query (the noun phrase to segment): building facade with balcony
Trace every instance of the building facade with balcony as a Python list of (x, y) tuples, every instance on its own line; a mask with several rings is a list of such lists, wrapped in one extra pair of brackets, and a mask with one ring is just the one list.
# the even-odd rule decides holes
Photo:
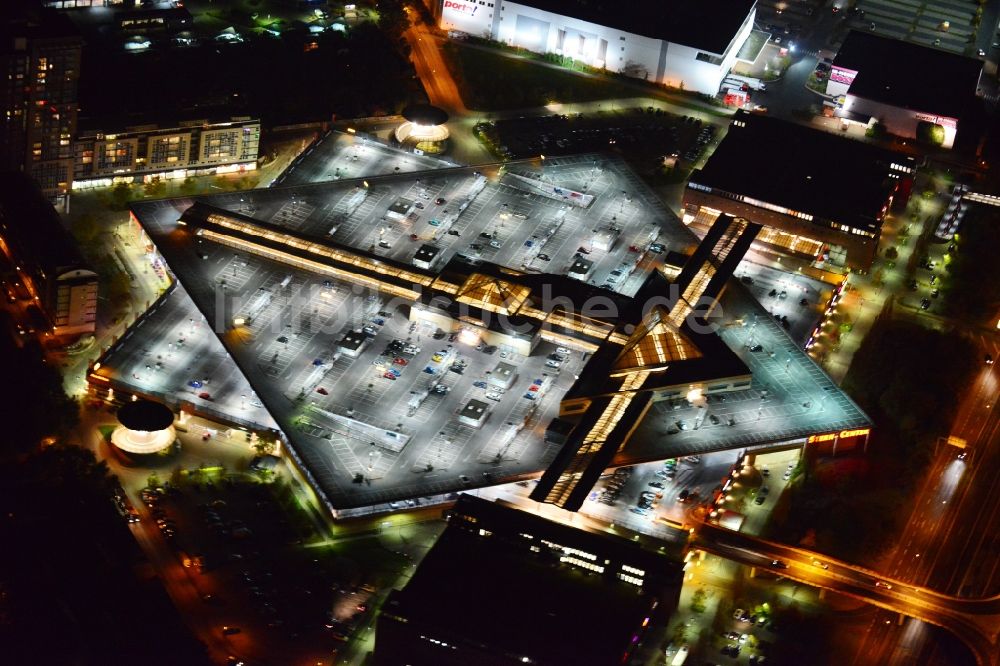
[(198, 120), (185, 121), (170, 125), (151, 124), (117, 129), (90, 127), (80, 129), (74, 152), (74, 189), (105, 186), (117, 182), (147, 182), (155, 178), (172, 179), (198, 175), (208, 175), (250, 171), (256, 169), (260, 136), (260, 121), (247, 117), (235, 117), (224, 121)]

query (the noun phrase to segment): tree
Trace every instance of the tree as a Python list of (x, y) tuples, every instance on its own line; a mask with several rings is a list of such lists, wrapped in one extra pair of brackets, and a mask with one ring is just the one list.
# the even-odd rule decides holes
[(189, 195), (196, 194), (198, 187), (196, 181), (190, 176), (184, 179), (181, 184), (180, 189), (183, 194)]
[(275, 442), (269, 438), (257, 437), (253, 443), (253, 447), (257, 454), (262, 456), (265, 455), (270, 455), (274, 453), (275, 447)]
[(146, 196), (153, 197), (163, 197), (166, 193), (167, 187), (165, 182), (158, 177), (155, 177), (144, 185), (144, 192)]
[(692, 613), (703, 613), (706, 609), (706, 593), (704, 588), (700, 588), (692, 595), (691, 606)]
[(885, 258), (890, 261), (894, 261), (898, 259), (898, 250), (893, 246), (891, 246), (885, 250)]
[(123, 182), (119, 182), (111, 189), (111, 205), (114, 209), (119, 210), (125, 209), (128, 203), (133, 197), (132, 189), (130, 184)]
[(40, 346), (34, 342), (26, 344), (23, 348), (16, 348), (8, 335), (0, 338), (0, 358), (4, 359), (5, 369), (9, 377), (17, 378), (17, 389), (5, 393), (5, 413), (12, 415), (4, 423), (4, 436), (0, 442), (0, 456), (14, 456), (37, 449), (42, 439), (52, 437), (59, 441), (64, 440), (79, 423), (79, 408), (77, 403), (65, 393), (60, 375), (56, 368), (46, 361)]
[(128, 299), (131, 293), (131, 282), (126, 274), (116, 270), (107, 278), (108, 292), (108, 298), (112, 305), (117, 306), (123, 305)]
[(82, 245), (88, 245), (94, 242), (102, 230), (94, 213), (86, 213), (73, 221), (71, 228), (72, 233), (78, 242)]
[(941, 146), (945, 139), (945, 130), (943, 126), (927, 121), (918, 121), (916, 131), (916, 137), (918, 141), (927, 145), (936, 146)]
[(887, 137), (888, 133), (887, 127), (881, 121), (877, 121), (868, 127), (866, 131), (866, 137), (873, 138), (879, 140), (885, 139)]

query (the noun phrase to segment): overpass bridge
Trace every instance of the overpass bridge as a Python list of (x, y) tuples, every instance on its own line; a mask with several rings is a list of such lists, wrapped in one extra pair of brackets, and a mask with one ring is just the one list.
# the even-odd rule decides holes
[(886, 577), (874, 571), (801, 548), (772, 542), (705, 522), (697, 522), (691, 541), (692, 547), (805, 584), (843, 594), (876, 606), (941, 627), (951, 632), (968, 646), (980, 666), (1000, 666), (1000, 646), (997, 641), (1000, 630), (1000, 595), (984, 598), (964, 598), (943, 594), (931, 589)]

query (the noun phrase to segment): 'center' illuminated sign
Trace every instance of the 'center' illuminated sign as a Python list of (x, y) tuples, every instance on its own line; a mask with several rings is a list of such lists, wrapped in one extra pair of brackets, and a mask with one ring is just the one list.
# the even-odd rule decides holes
[(843, 430), (838, 433), (828, 433), (810, 436), (807, 441), (807, 443), (817, 443), (852, 437), (864, 436), (870, 434), (870, 428), (861, 428), (863, 429)]

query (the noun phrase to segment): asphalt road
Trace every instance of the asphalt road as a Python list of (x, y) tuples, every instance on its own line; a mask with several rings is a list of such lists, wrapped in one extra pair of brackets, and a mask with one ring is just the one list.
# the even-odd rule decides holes
[[(963, 599), (943, 594), (922, 586), (881, 575), (877, 572), (826, 557), (817, 553), (767, 541), (707, 523), (700, 523), (693, 540), (697, 547), (717, 555), (787, 578), (859, 599), (875, 606), (946, 628), (952, 632), (973, 650), (979, 664), (997, 664), (1000, 657), (997, 647), (997, 628), (1000, 624), (1000, 595), (985, 599)], [(870, 653), (864, 663), (885, 663), (873, 660)]]
[[(960, 449), (945, 445), (939, 447), (920, 492), (912, 503), (912, 513), (884, 569), (892, 576), (949, 593), (967, 597), (984, 597), (997, 592), (1000, 587), (1000, 538), (997, 534), (1000, 517), (1000, 496), (996, 492), (1000, 479), (1000, 454), (997, 447), (1000, 434), (1000, 416), (995, 408), (998, 396), (998, 372), (994, 365), (984, 365), (962, 401), (952, 434), (969, 442), (966, 460), (959, 459)], [(944, 663), (938, 643), (926, 640), (926, 627), (909, 627), (900, 632), (887, 613), (877, 613), (860, 642), (854, 663), (860, 666), (876, 655), (881, 663), (904, 663), (916, 651), (927, 663)], [(996, 335), (979, 335), (979, 341), (984, 353), (996, 354)]]

